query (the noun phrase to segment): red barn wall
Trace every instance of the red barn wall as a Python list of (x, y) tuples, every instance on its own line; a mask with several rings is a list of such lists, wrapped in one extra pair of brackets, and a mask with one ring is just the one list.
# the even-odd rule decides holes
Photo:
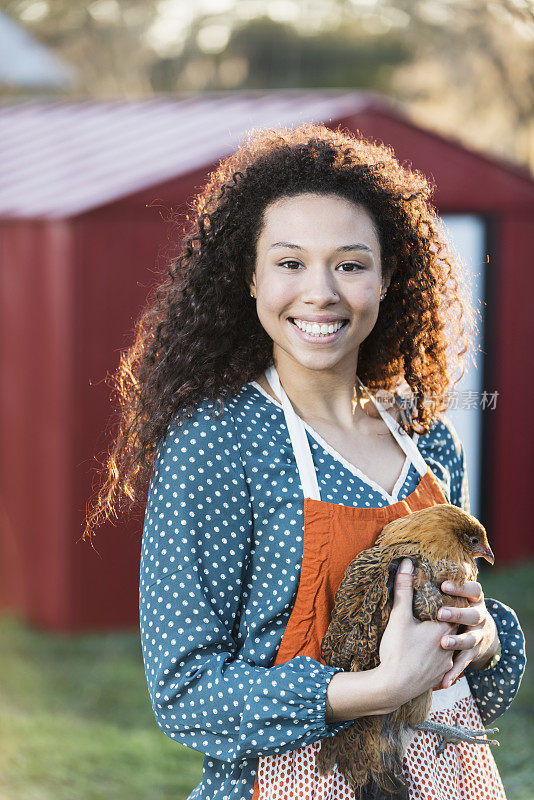
[(64, 602), (69, 599), (71, 575), (64, 535), (72, 527), (71, 412), (71, 295), (72, 277), (71, 240), (68, 222), (17, 221), (0, 224), (2, 254), (0, 276), (0, 482), (1, 489), (0, 582), (0, 605), (21, 613), (26, 619), (37, 624), (63, 626), (69, 616)]
[(196, 173), (177, 183), (171, 203), (159, 203), (160, 191), (153, 189), (85, 215), (73, 221), (74, 258), (76, 263), (73, 305), (75, 312), (75, 355), (73, 364), (74, 418), (73, 436), (74, 512), (76, 521), (71, 548), (71, 570), (76, 583), (72, 612), (72, 627), (116, 627), (137, 623), (139, 560), (144, 509), (138, 507), (130, 517), (122, 516), (113, 524), (105, 524), (95, 532), (93, 550), (87, 540), (80, 541), (88, 499), (94, 495), (99, 485), (96, 457), (102, 463), (111, 441), (112, 406), (110, 402), (110, 389), (103, 379), (117, 369), (121, 352), (133, 342), (136, 321), (147, 301), (150, 289), (165, 277), (171, 258), (176, 255), (183, 231), (169, 220), (178, 208), (184, 211), (186, 203), (202, 181), (204, 173)]

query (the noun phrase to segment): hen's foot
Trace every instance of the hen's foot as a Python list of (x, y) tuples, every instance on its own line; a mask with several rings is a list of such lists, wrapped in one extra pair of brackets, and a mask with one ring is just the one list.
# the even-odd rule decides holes
[(432, 721), (426, 721), (416, 725), (412, 726), (415, 730), (427, 731), (435, 733), (442, 737), (440, 742), (436, 749), (436, 754), (440, 755), (448, 744), (457, 744), (461, 741), (475, 744), (499, 746), (499, 741), (492, 739), (481, 739), (480, 737), (498, 732), (499, 728), (494, 728), (482, 730), (478, 730), (462, 728), (458, 723), (458, 716), (454, 726)]

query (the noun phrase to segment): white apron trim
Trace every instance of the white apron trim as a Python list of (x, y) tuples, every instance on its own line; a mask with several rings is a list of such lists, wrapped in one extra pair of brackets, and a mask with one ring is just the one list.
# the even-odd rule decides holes
[(275, 394), (280, 398), (299, 473), (302, 490), (305, 498), (320, 500), (320, 494), (315, 467), (313, 463), (311, 451), (304, 426), (301, 419), (296, 413), (286, 393), (281, 385), (277, 371), (274, 366), (270, 366), (265, 373), (268, 381)]
[(462, 677), (457, 679), (453, 685), (444, 689), (434, 690), (432, 694), (432, 704), (429, 713), (441, 711), (449, 707), (459, 700), (471, 696), (470, 686), (464, 674)]
[[(391, 494), (353, 464), (346, 460), (343, 455), (322, 438), (318, 432), (305, 421), (301, 420), (306, 430), (315, 441), (331, 456), (334, 461), (341, 463), (346, 470), (352, 475), (358, 478), (367, 486), (387, 500), (388, 504), (393, 504), (398, 502), (398, 494), (404, 485), (409, 470), (411, 465), (411, 460), (406, 456), (401, 472), (391, 493)], [(262, 385), (255, 381), (249, 383), (272, 404), (283, 412), (283, 408), (280, 402), (264, 389)], [(416, 444), (419, 438), (417, 433), (412, 433), (412, 439)]]
[[(266, 377), (275, 394), (280, 398), (294, 452), (304, 497), (320, 500), (320, 494), (315, 467), (306, 433), (306, 424), (296, 413), (286, 393), (281, 384), (276, 368), (272, 365), (265, 370)], [(400, 427), (396, 421), (367, 390), (358, 378), (360, 384), (370, 398), (382, 418), (408, 459), (405, 466), (411, 461), (422, 477), (428, 470), (428, 466), (419, 452), (415, 443)], [(401, 474), (406, 474), (404, 467)], [(380, 486), (380, 492), (385, 493)]]
[(379, 400), (371, 395), (358, 376), (356, 377), (360, 385), (374, 404), (386, 424), (404, 452), (410, 457), (421, 477), (427, 472), (429, 468), (418, 449), (413, 441), (400, 426), (396, 420), (383, 408)]

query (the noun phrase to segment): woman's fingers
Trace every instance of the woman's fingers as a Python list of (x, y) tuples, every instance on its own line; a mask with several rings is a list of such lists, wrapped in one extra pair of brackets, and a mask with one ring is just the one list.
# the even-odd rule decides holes
[(455, 632), (441, 637), (441, 647), (445, 650), (456, 651), (454, 666), (454, 672), (450, 672), (446, 678), (450, 684), (465, 667), (472, 662), (474, 667), (478, 668), (486, 662), (491, 654), (495, 652), (498, 641), (498, 632), (494, 621), (486, 606), (481, 585), (476, 581), (472, 581), (456, 586), (445, 580), (442, 584), (442, 589), (449, 594), (466, 597), (469, 602), (468, 608), (458, 608), (445, 606), (438, 611), (437, 616), (438, 620), (450, 622), (455, 622), (462, 627), (462, 633)]
[(439, 688), (447, 688), (462, 672), (469, 664), (472, 660), (473, 654), (468, 651), (463, 651), (454, 658), (452, 668), (447, 671), (443, 677)]
[(437, 616), (439, 620), (470, 626), (479, 625), (483, 622), (485, 615), (483, 609), (478, 605), (460, 608), (445, 606), (439, 609)]
[(454, 635), (447, 635), (441, 638), (441, 645), (444, 649), (451, 650), (473, 650), (472, 658), (475, 655), (474, 648), (480, 644), (482, 637), (482, 631), (471, 631), (466, 633)]
[(442, 582), (442, 589), (451, 595), (459, 596), (467, 598), (470, 604), (465, 608), (445, 606), (438, 610), (437, 615), (437, 619), (470, 627), (482, 626), (487, 616), (487, 610), (484, 601), (484, 595), (482, 589), (481, 584), (476, 581), (469, 581), (457, 586), (448, 581)]
[(457, 585), (449, 581), (446, 581), (441, 584), (442, 591), (454, 596), (460, 596), (465, 597), (474, 602), (480, 602), (483, 598), (483, 592), (481, 584), (475, 581), (468, 581), (461, 585)]
[(414, 577), (413, 573), (414, 569), (413, 563), (409, 558), (404, 558), (399, 565), (395, 578), (394, 585), (394, 601), (391, 614), (404, 613), (402, 614), (407, 617), (413, 618), (412, 606), (413, 602), (413, 585)]

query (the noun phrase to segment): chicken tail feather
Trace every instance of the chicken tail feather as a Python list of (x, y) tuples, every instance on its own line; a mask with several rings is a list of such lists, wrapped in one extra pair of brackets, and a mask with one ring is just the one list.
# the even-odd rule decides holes
[(381, 718), (377, 716), (357, 718), (352, 726), (327, 739), (323, 739), (315, 757), (318, 770), (321, 775), (327, 775), (336, 765), (354, 793), (356, 800), (409, 800), (408, 790), (404, 781), (402, 762), (402, 752), (398, 733), (399, 725), (398, 710)]
[(371, 778), (365, 785), (360, 788), (360, 794), (356, 796), (361, 800), (390, 800), (409, 800), (409, 796), (408, 789), (402, 780), (397, 783), (392, 782), (386, 793), (386, 790), (378, 782)]
[(336, 762), (337, 747), (335, 741), (336, 736), (332, 738), (321, 740), (321, 745), (319, 750), (316, 754), (316, 764), (320, 775), (326, 775), (332, 770)]
[(402, 760), (398, 737), (390, 724), (396, 711), (381, 718), (377, 716), (357, 718), (351, 727), (340, 732), (333, 737), (321, 741), (321, 746), (316, 755), (316, 764), (321, 775), (328, 774), (337, 764), (337, 769), (344, 777), (358, 800), (408, 800), (408, 793), (403, 779)]

